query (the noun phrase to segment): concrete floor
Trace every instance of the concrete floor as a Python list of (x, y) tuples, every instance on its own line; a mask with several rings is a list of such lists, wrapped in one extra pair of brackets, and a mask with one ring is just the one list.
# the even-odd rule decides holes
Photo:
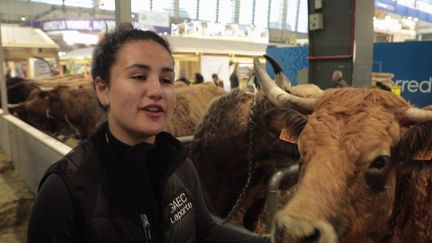
[(23, 243), (27, 242), (26, 235), (28, 221), (34, 199), (34, 196), (19, 174), (16, 173), (10, 160), (0, 150), (0, 243)]

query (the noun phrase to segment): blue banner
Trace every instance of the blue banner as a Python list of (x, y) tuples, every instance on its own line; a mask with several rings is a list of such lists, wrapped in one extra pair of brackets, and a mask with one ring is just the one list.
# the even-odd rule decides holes
[[(303, 69), (308, 68), (309, 64), (307, 57), (308, 57), (308, 47), (269, 47), (266, 51), (268, 55), (277, 61), (281, 66), (285, 75), (290, 79), (292, 85), (297, 85), (298, 81), (298, 72)], [(274, 72), (269, 63), (267, 61), (266, 69), (270, 76), (274, 79)]]
[(423, 41), (421, 42), (382, 43), (375, 43), (374, 46), (373, 57), (374, 63), (373, 68), (373, 72), (389, 72), (394, 74), (394, 82), (401, 87), (402, 93), (401, 95), (412, 104), (418, 107), (421, 107), (432, 104), (432, 41)]

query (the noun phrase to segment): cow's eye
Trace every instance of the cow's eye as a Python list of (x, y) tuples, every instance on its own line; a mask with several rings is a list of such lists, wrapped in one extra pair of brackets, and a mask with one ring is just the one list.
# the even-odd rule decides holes
[(379, 156), (372, 162), (370, 164), (367, 170), (364, 175), (365, 176), (365, 180), (370, 189), (375, 192), (381, 192), (385, 190), (385, 185), (387, 178), (387, 173), (390, 167), (391, 160), (391, 156)]
[(388, 156), (379, 156), (369, 165), (369, 169), (377, 169), (379, 170), (385, 167), (390, 161), (390, 157)]

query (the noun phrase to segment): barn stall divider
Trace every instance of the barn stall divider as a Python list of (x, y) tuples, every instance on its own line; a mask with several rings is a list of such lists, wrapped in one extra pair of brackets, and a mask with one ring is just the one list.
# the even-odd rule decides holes
[[(4, 113), (0, 108), (0, 149), (11, 159), (14, 166), (18, 173), (22, 176), (26, 183), (35, 194), (37, 191), (39, 182), (44, 173), (49, 166), (57, 161), (70, 151), (72, 148), (35, 128), (12, 115)], [(187, 146), (191, 143), (193, 136), (188, 136), (184, 137), (179, 137), (178, 139)]]
[(12, 115), (4, 113), (0, 108), (0, 149), (11, 159), (15, 169), (22, 177), (33, 192), (36, 193), (40, 179), (46, 170), (50, 165), (58, 160), (71, 150), (71, 148), (46, 134), (31, 126)]

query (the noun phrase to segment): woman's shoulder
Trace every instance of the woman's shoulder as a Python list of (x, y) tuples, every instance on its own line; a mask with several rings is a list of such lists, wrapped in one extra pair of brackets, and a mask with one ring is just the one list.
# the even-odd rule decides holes
[(67, 154), (60, 159), (49, 167), (45, 173), (44, 177), (46, 177), (50, 174), (54, 173), (60, 175), (61, 177), (65, 177), (70, 179), (73, 178), (78, 171), (85, 169), (97, 159), (96, 153), (93, 145), (89, 141), (84, 140)]

